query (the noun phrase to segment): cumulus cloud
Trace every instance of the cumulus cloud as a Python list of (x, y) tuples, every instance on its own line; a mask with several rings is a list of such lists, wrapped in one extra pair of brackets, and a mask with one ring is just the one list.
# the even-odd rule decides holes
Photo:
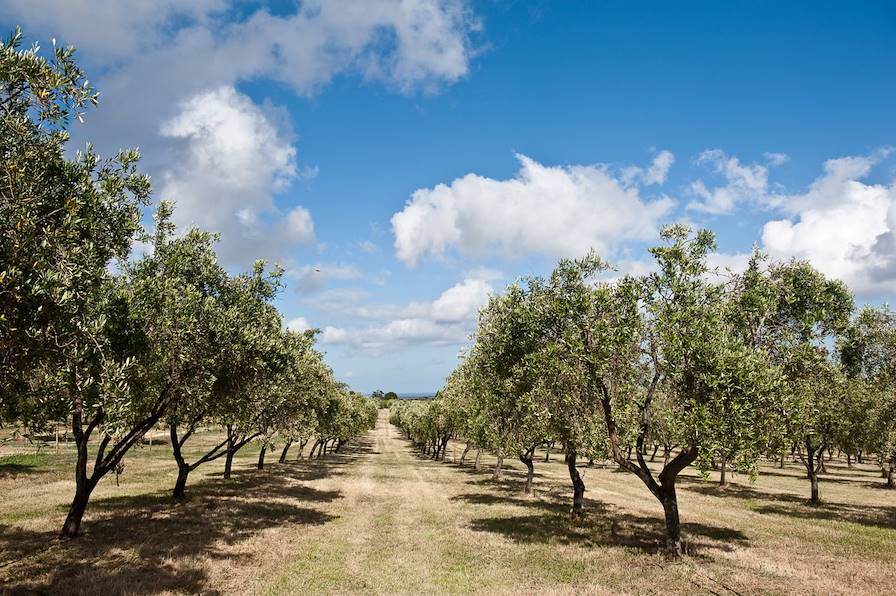
[(714, 174), (723, 177), (726, 184), (710, 188), (701, 178), (690, 184), (690, 192), (696, 198), (687, 205), (688, 209), (714, 214), (730, 213), (738, 204), (750, 201), (759, 203), (768, 196), (769, 186), (768, 177), (769, 167), (783, 164), (787, 159), (786, 155), (778, 153), (765, 153), (767, 164), (744, 164), (736, 157), (727, 155), (724, 151), (717, 149), (702, 151), (696, 160), (697, 164), (709, 167)]
[(193, 96), (182, 103), (178, 115), (162, 124), (160, 131), (162, 135), (177, 141), (177, 159), (163, 174), (159, 195), (176, 203), (174, 216), (177, 223), (222, 233), (221, 254), (226, 260), (243, 261), (259, 256), (276, 255), (284, 246), (311, 241), (314, 236), (311, 216), (303, 207), (296, 207), (284, 215), (275, 206), (273, 196), (288, 187), (296, 176), (296, 150), (290, 141), (248, 97), (229, 87), (223, 87)]
[(496, 246), (508, 254), (539, 252), (557, 256), (581, 255), (590, 248), (607, 251), (621, 240), (650, 238), (655, 235), (658, 220), (670, 212), (674, 202), (666, 197), (651, 201), (643, 200), (637, 188), (627, 186), (604, 166), (545, 166), (524, 155), (516, 155), (522, 167), (513, 179), (497, 180), (473, 174), (456, 179), (449, 185), (443, 184), (415, 191), (403, 209), (391, 218), (397, 257), (411, 266), (425, 255), (442, 256), (451, 248), (467, 254)]
[[(262, 4), (228, 0), (159, 0), (151, 3), (134, 0), (11, 0), (3, 5), (8, 20), (22, 24), (30, 36), (49, 41), (50, 36), (81, 48), (80, 59), (96, 77), (102, 108), (87, 114), (86, 124), (72, 131), (76, 146), (89, 139), (102, 154), (114, 154), (123, 146), (140, 146), (144, 156), (142, 168), (162, 182), (162, 194), (178, 200), (178, 221), (208, 226), (222, 233), (222, 257), (240, 262), (277, 250), (283, 243), (307, 241), (313, 237), (313, 226), (306, 210), (299, 208), (282, 222), (270, 199), (291, 180), (312, 180), (319, 172), (315, 166), (297, 164), (285, 118), (274, 118), (232, 90), (247, 81), (270, 80), (282, 83), (299, 95), (313, 95), (339, 74), (382, 83), (401, 92), (432, 91), (466, 76), (473, 51), (471, 37), (480, 25), (465, 0), (305, 0), (286, 13), (274, 14)], [(247, 158), (253, 142), (267, 163), (251, 161), (233, 169), (223, 169), (223, 149)], [(246, 190), (246, 203), (238, 208), (233, 199)], [(262, 184), (259, 191), (245, 185), (251, 177)], [(206, 173), (189, 166), (211, 165)], [(232, 188), (225, 184), (234, 179), (243, 186)], [(213, 110), (216, 106), (225, 110), (219, 118)]]
[(792, 216), (767, 222), (762, 229), (762, 244), (771, 257), (782, 258), (794, 257), (807, 260), (824, 273), (843, 280), (861, 296), (883, 297), (896, 291), (896, 180), (887, 185), (866, 183), (862, 181), (870, 173), (873, 166), (890, 152), (885, 150), (871, 155), (833, 159), (825, 163), (824, 174), (814, 181), (805, 193), (774, 196), (775, 205)]
[(50, 0), (11, 0), (3, 6), (11, 20), (23, 24), (32, 36), (43, 34), (80, 47), (89, 66), (102, 73), (100, 83), (102, 110), (88, 115), (88, 137), (106, 153), (117, 150), (125, 141), (145, 148), (154, 146), (158, 123), (150, 115), (170, 118), (172, 106), (186, 97), (220, 86), (233, 86), (249, 80), (269, 79), (284, 83), (299, 95), (311, 95), (340, 73), (354, 73), (365, 80), (380, 81), (403, 92), (430, 91), (466, 76), (473, 51), (471, 36), (480, 26), (464, 0), (305, 0), (291, 13), (273, 14), (263, 7), (245, 6), (238, 0), (161, 0), (154, 2), (115, 0), (73, 0), (65, 2)]
[(430, 302), (414, 302), (402, 308), (384, 306), (378, 314), (385, 320), (377, 324), (354, 329), (332, 328), (329, 335), (325, 329), (322, 339), (324, 343), (348, 345), (355, 349), (370, 353), (380, 353), (412, 345), (449, 345), (462, 343), (473, 331), (479, 310), (487, 301), (494, 290), (485, 279), (466, 278), (443, 292)]
[(482, 279), (467, 279), (443, 292), (440, 296), (431, 302), (419, 303), (411, 303), (404, 312), (406, 316), (425, 317), (437, 323), (456, 323), (471, 320), (478, 312), (479, 308), (487, 302), (489, 295), (493, 293), (493, 289), (489, 283)]
[(674, 154), (667, 150), (663, 150), (658, 153), (647, 168), (643, 168), (636, 166), (629, 166), (622, 169), (622, 179), (627, 185), (640, 182), (646, 185), (663, 184), (668, 177), (668, 173), (675, 161)]
[(303, 317), (298, 317), (293, 319), (292, 319), (286, 323), (286, 329), (293, 331), (302, 332), (312, 328), (308, 321)]

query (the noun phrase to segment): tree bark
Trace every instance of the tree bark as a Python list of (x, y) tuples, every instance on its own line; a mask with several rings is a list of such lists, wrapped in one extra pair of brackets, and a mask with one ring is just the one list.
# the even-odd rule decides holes
[(502, 472), (503, 464), (503, 448), (499, 447), (496, 451), (496, 462), (492, 478), (494, 480), (499, 480), (501, 476)]
[(574, 516), (582, 515), (583, 510), (583, 503), (584, 499), (585, 485), (576, 467), (577, 455), (575, 450), (567, 447), (566, 452), (566, 460), (568, 471), (573, 487), (573, 504), (571, 512)]
[(225, 455), (225, 463), (223, 477), (226, 479), (230, 479), (231, 477), (234, 452), (232, 448), (228, 448)]
[(481, 449), (477, 448), (475, 460), (474, 465), (474, 470), (477, 471), (480, 469)]
[(80, 531), (80, 526), (91, 494), (96, 482), (88, 476), (86, 471), (88, 455), (87, 446), (87, 438), (80, 427), (81, 423), (79, 415), (77, 421), (72, 423), (78, 425), (74, 433), (76, 441), (77, 457), (75, 469), (76, 490), (71, 505), (60, 534), (64, 538), (72, 538), (78, 535)]
[(299, 442), (299, 449), (296, 458), (297, 461), (302, 457), (303, 451), (309, 440), (310, 439), (300, 439)]
[(723, 455), (721, 459), (720, 478), (719, 487), (728, 487), (727, 476), (727, 456)]
[(257, 465), (257, 469), (262, 470), (264, 467), (265, 456), (267, 447), (266, 443), (261, 446), (259, 454)]
[(546, 445), (545, 461), (546, 463), (550, 461), (551, 450), (553, 445), (553, 442), (547, 442)]
[(816, 451), (818, 451), (818, 459), (823, 458), (823, 450), (817, 450), (812, 446), (810, 441), (807, 438), (805, 445), (807, 453), (804, 462), (807, 469), (807, 474), (810, 481), (810, 503), (817, 504), (820, 502), (818, 476), (818, 468), (816, 462)]
[(684, 553), (681, 537), (680, 522), (675, 488), (673, 483), (670, 490), (664, 490), (664, 495), (661, 501), (663, 506), (666, 529), (666, 551), (669, 556), (676, 559), (680, 558)]
[(525, 486), (525, 494), (530, 495), (533, 493), (532, 486), (533, 485), (534, 471), (533, 457), (534, 453), (534, 447), (524, 454), (520, 454), (519, 458), (521, 462), (525, 464), (527, 468), (527, 476)]
[(190, 473), (190, 466), (183, 464), (179, 464), (178, 475), (172, 495), (174, 499), (181, 500), (185, 497), (185, 489), (189, 473)]
[(60, 536), (64, 538), (72, 538), (76, 536), (80, 533), (80, 527), (89, 499), (92, 489), (84, 485), (76, 485), (76, 491), (68, 513), (62, 528)]
[(286, 441), (286, 442), (279, 458), (278, 463), (286, 463), (287, 453), (293, 441), (290, 439)]
[(467, 442), (459, 461), (459, 465), (463, 465), (466, 457), (471, 448), (471, 443)]
[(896, 459), (890, 461), (887, 476), (887, 481), (886, 486), (890, 489), (896, 488), (896, 478), (893, 477), (896, 476)]
[(654, 462), (656, 456), (659, 449), (659, 444), (655, 444), (650, 460), (650, 462)]
[(226, 480), (231, 478), (232, 465), (234, 453), (233, 446), (234, 445), (233, 438), (233, 431), (231, 425), (227, 425), (226, 429), (227, 435), (227, 442), (225, 460), (224, 472), (223, 476)]

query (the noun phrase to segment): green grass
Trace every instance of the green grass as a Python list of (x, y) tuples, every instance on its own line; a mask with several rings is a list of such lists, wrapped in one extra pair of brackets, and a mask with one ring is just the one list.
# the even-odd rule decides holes
[[(480, 472), (452, 463), (463, 446), (454, 444), (445, 463), (419, 457), (383, 417), (377, 430), (324, 460), (276, 463), (279, 452), (271, 450), (265, 471), (254, 470), (257, 446), (247, 447), (236, 459), (233, 480), (221, 478), (222, 460), (200, 468), (190, 477), (187, 502), (175, 503), (169, 498), (176, 471), (167, 445), (145, 446), (129, 454), (119, 487), (111, 475), (98, 485), (84, 523), (85, 536), (66, 544), (53, 539), (71, 498), (71, 451), (35, 453), (28, 445), (11, 454), (8, 443), (0, 459), (0, 491), (8, 498), (0, 501), (0, 591), (99, 593), (344, 593), (373, 594), (466, 593), (841, 594), (888, 593), (896, 580), (896, 491), (887, 491), (872, 464), (850, 468), (834, 461), (821, 484), (823, 505), (806, 507), (808, 484), (799, 464), (791, 461), (783, 471), (770, 464), (754, 482), (739, 475), (727, 490), (689, 470), (680, 482), (679, 495), (684, 534), (690, 556), (673, 565), (662, 556), (662, 509), (637, 479), (606, 464), (581, 468), (587, 487), (585, 517), (573, 520), (569, 516), (569, 478), (560, 453), (549, 463), (536, 461), (536, 496), (523, 495), (523, 468), (511, 461), (501, 482), (491, 481), (492, 456), (484, 455)], [(219, 438), (216, 429), (207, 429), (187, 449), (193, 458)]]

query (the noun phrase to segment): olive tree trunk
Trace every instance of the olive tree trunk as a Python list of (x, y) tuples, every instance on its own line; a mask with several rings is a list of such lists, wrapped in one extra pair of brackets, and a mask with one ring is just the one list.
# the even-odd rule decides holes
[(288, 439), (286, 442), (278, 460), (278, 463), (285, 463), (286, 461), (288, 451), (293, 442), (293, 439)]
[(494, 480), (498, 480), (501, 478), (503, 467), (503, 448), (499, 447), (496, 451), (496, 462), (492, 478)]

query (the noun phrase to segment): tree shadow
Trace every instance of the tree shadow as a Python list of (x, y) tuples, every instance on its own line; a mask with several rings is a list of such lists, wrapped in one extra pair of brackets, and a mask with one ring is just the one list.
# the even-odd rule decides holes
[(8, 463), (0, 464), (0, 478), (13, 478), (22, 475), (31, 475), (47, 473), (50, 471), (48, 469), (32, 464)]
[[(822, 485), (829, 482), (860, 487), (877, 488), (885, 484), (885, 479), (879, 479), (874, 473), (864, 470), (852, 470), (848, 477), (842, 473), (847, 469), (846, 468), (833, 472), (819, 473), (819, 481)], [(773, 470), (762, 470), (761, 476), (769, 476), (804, 481), (808, 487), (809, 481), (804, 467), (798, 471), (794, 471), (790, 473), (783, 472), (777, 469)]]
[(336, 518), (314, 508), (315, 504), (335, 501), (341, 496), (340, 491), (323, 491), (301, 484), (305, 476), (300, 466), (276, 465), (274, 470), (235, 470), (232, 479), (210, 477), (189, 485), (187, 500), (174, 503), (167, 491), (141, 495), (104, 498), (91, 503), (83, 526), (84, 534), (75, 540), (61, 541), (55, 538), (55, 533), (31, 531), (0, 525), (0, 592), (153, 594), (166, 591), (210, 594), (204, 560), (220, 560), (231, 566), (251, 563), (253, 553), (237, 547), (260, 531), (284, 525), (321, 525)]
[[(663, 552), (665, 543), (665, 526), (661, 517), (639, 516), (597, 501), (586, 500), (586, 513), (577, 517), (570, 516), (568, 505), (534, 500), (529, 501), (517, 500), (516, 504), (541, 509), (541, 513), (503, 517), (491, 516), (473, 519), (468, 526), (475, 531), (497, 533), (515, 542), (523, 544), (543, 544), (576, 545), (588, 548), (597, 547), (620, 547), (636, 549), (646, 553), (654, 554)], [(681, 523), (683, 538), (687, 554), (705, 558), (710, 551), (732, 551), (734, 545), (746, 545), (749, 538), (739, 530), (692, 522)], [(488, 499), (466, 497), (472, 502), (491, 503)], [(495, 499), (494, 504), (506, 503), (505, 499)]]
[(710, 496), (725, 498), (738, 498), (747, 500), (766, 501), (770, 504), (752, 508), (756, 512), (764, 514), (776, 514), (799, 518), (849, 522), (870, 526), (876, 526), (896, 529), (896, 506), (876, 506), (829, 502), (824, 501), (817, 505), (810, 505), (807, 498), (789, 493), (781, 493), (762, 491), (753, 487), (736, 484), (730, 484), (723, 489), (714, 484), (710, 484), (697, 478), (680, 477), (679, 482), (684, 490)]

